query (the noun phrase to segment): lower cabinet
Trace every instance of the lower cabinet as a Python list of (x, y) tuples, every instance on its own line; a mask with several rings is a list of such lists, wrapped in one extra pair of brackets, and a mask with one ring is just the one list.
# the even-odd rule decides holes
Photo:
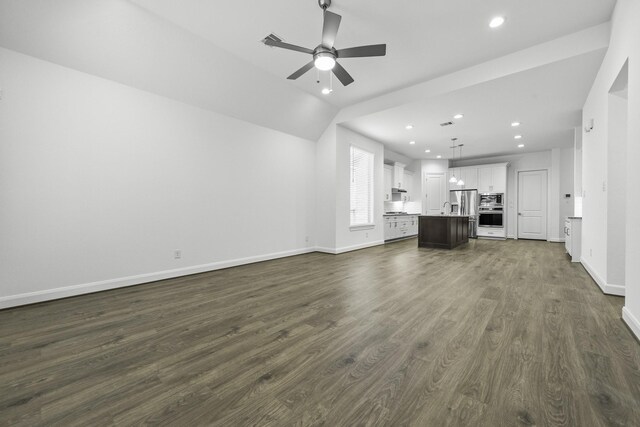
[(506, 235), (505, 228), (491, 227), (483, 227), (479, 226), (477, 229), (477, 236), (480, 238), (490, 238), (505, 239)]
[(573, 217), (565, 219), (564, 229), (565, 245), (566, 252), (571, 256), (571, 262), (580, 262), (581, 254), (581, 218)]
[(399, 215), (397, 216), (384, 216), (384, 237), (385, 241), (410, 237), (418, 235), (418, 215)]

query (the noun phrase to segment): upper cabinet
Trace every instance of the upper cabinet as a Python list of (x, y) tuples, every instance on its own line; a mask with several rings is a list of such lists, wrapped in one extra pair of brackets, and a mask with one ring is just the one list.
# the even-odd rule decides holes
[(507, 164), (501, 164), (499, 165), (490, 165), (478, 167), (477, 182), (478, 183), (477, 188), (479, 193), (506, 193), (507, 169)]
[(392, 193), (391, 193), (393, 185), (392, 186), (393, 180), (393, 174), (394, 170), (392, 166), (384, 165), (384, 201), (392, 201)]
[(413, 199), (413, 187), (412, 183), (413, 179), (413, 173), (410, 171), (406, 170), (404, 171), (403, 180), (402, 184), (403, 182), (404, 187), (402, 188), (406, 190), (406, 192), (404, 195), (403, 201), (412, 201)]
[(449, 169), (447, 181), (453, 176), (458, 180), (462, 179), (464, 186), (449, 182), (448, 185), (449, 190), (477, 189), (479, 193), (506, 193), (507, 163), (488, 165), (454, 168)]
[(449, 173), (447, 178), (448, 182), (450, 178), (455, 175), (455, 176), (459, 181), (461, 178), (464, 183), (463, 185), (458, 185), (456, 181), (456, 183), (449, 183), (449, 190), (476, 189), (478, 188), (478, 167), (464, 167), (460, 168), (455, 168), (449, 169)]
[(404, 189), (404, 173), (405, 165), (401, 163), (395, 162), (393, 168), (393, 178), (392, 187), (395, 188)]

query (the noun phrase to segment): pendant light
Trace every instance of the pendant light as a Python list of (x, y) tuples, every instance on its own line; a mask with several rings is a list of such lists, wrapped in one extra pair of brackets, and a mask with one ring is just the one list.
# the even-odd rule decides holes
[[(457, 181), (457, 185), (460, 186), (464, 186), (465, 184), (462, 178), (462, 177)], [(459, 144), (458, 146), (460, 149), (460, 160), (462, 156), (462, 148), (464, 144)], [(461, 174), (461, 169), (460, 171), (460, 176)]]
[[(455, 141), (458, 139), (456, 138), (452, 138), (452, 161), (455, 161)], [(453, 172), (453, 174), (449, 180), (450, 183), (454, 184), (458, 182), (458, 180), (455, 175), (455, 172)]]

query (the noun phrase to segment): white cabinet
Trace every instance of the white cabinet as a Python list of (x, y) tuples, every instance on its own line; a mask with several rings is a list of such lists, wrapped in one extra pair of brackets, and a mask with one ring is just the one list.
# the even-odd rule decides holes
[(483, 227), (479, 226), (477, 229), (477, 236), (480, 238), (506, 239), (506, 234), (504, 227), (500, 228), (492, 227)]
[(566, 252), (571, 256), (571, 262), (580, 262), (581, 254), (581, 218), (574, 217), (570, 217), (565, 219), (564, 229), (565, 245)]
[(404, 188), (407, 192), (403, 194), (403, 201), (407, 202), (408, 201), (412, 201), (413, 199), (413, 187), (412, 183), (413, 179), (413, 173), (409, 171), (405, 170), (404, 172), (404, 176), (403, 181)]
[(478, 183), (478, 168), (472, 167), (466, 168), (461, 168), (461, 176), (465, 184), (463, 187), (465, 189), (477, 189)]
[(416, 236), (418, 233), (418, 215), (403, 215), (393, 216), (385, 215), (384, 218), (384, 241)]
[(479, 193), (506, 193), (507, 166), (506, 165), (477, 167), (477, 188)]
[[(453, 168), (449, 170), (447, 177), (448, 186), (449, 190), (476, 189), (478, 188), (478, 168), (474, 167), (466, 167), (462, 168)], [(453, 183), (449, 182), (449, 181), (452, 176), (455, 176), (457, 180), (462, 179), (465, 185), (458, 185), (457, 182)]]
[(487, 193), (492, 192), (491, 190), (493, 186), (492, 168), (485, 167), (483, 168), (478, 168), (478, 192), (483, 193)]
[(384, 201), (392, 201), (392, 193), (391, 193), (393, 178), (393, 166), (384, 165)]
[(392, 186), (393, 188), (397, 188), (404, 189), (404, 171), (405, 165), (401, 163), (395, 162), (393, 168), (393, 179)]
[(493, 183), (492, 184), (493, 188), (491, 192), (498, 193), (506, 193), (507, 173), (507, 169), (506, 165), (504, 166), (492, 167), (492, 179)]

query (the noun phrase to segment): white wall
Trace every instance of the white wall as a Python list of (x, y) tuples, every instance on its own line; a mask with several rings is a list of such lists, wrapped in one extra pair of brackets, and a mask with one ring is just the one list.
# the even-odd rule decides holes
[[(341, 126), (337, 126), (336, 145), (336, 183), (335, 187), (336, 201), (335, 217), (336, 221), (336, 239), (335, 252), (341, 252), (384, 243), (383, 215), (384, 211), (384, 145), (378, 142), (354, 132)], [(375, 224), (374, 228), (362, 230), (350, 230), (350, 148), (352, 144), (374, 154), (374, 218)]]
[[(303, 252), (314, 246), (315, 143), (231, 118), (0, 48), (0, 84), (3, 94), (0, 105), (0, 307), (7, 306), (191, 273), (261, 259)], [(174, 259), (174, 250), (182, 250), (182, 259)]]
[[(583, 245), (582, 250), (583, 264), (587, 264), (592, 273), (601, 286), (606, 289), (607, 267), (607, 197), (606, 188), (616, 184), (607, 181), (607, 145), (617, 142), (608, 139), (608, 101), (609, 91), (626, 61), (629, 60), (628, 97), (628, 118), (626, 160), (626, 181), (630, 183), (640, 182), (640, 129), (635, 118), (640, 117), (640, 27), (640, 3), (636, 0), (618, 0), (612, 19), (610, 46), (583, 109), (583, 125), (594, 119), (594, 130), (583, 134), (583, 188), (585, 195), (583, 202)], [(626, 209), (626, 222), (618, 224), (626, 233), (625, 268), (625, 306), (623, 310), (623, 318), (640, 339), (640, 235), (640, 222), (633, 220), (640, 211), (640, 197), (629, 197)]]
[(335, 106), (292, 85), (282, 76), (273, 75), (180, 26), (176, 25), (128, 0), (55, 0), (30, 0), (26, 1), (0, 1), (0, 46), (80, 71), (121, 83), (249, 122), (315, 141), (322, 133), (337, 111)]
[[(559, 202), (560, 214), (559, 229), (558, 231), (560, 236), (563, 236), (564, 230), (564, 218), (574, 215), (574, 207), (575, 197), (578, 196), (574, 191), (575, 186), (574, 181), (575, 172), (574, 171), (574, 150), (571, 148), (564, 148), (560, 150), (560, 185)], [(564, 197), (567, 193), (571, 196), (568, 198)]]
[(626, 202), (628, 198), (626, 176), (627, 120), (627, 100), (611, 93), (608, 98), (608, 125), (607, 164), (607, 179), (608, 185), (607, 194), (607, 284), (624, 287), (625, 281), (625, 253), (626, 229), (623, 225), (626, 221)]
[[(573, 165), (573, 147), (557, 149), (557, 161), (553, 162), (552, 150), (546, 151), (493, 157), (477, 159), (470, 159), (456, 162), (453, 166), (467, 166), (487, 164), (509, 162), (507, 173), (507, 192), (505, 196), (507, 200), (507, 220), (506, 229), (508, 238), (516, 238), (516, 231), (517, 209), (516, 203), (517, 187), (517, 171), (538, 170), (548, 169), (548, 180), (549, 184), (547, 225), (548, 229), (548, 240), (555, 241), (561, 241), (565, 211), (565, 203), (559, 200), (564, 194), (566, 188), (573, 187), (572, 169)], [(556, 185), (552, 185), (555, 180)]]

